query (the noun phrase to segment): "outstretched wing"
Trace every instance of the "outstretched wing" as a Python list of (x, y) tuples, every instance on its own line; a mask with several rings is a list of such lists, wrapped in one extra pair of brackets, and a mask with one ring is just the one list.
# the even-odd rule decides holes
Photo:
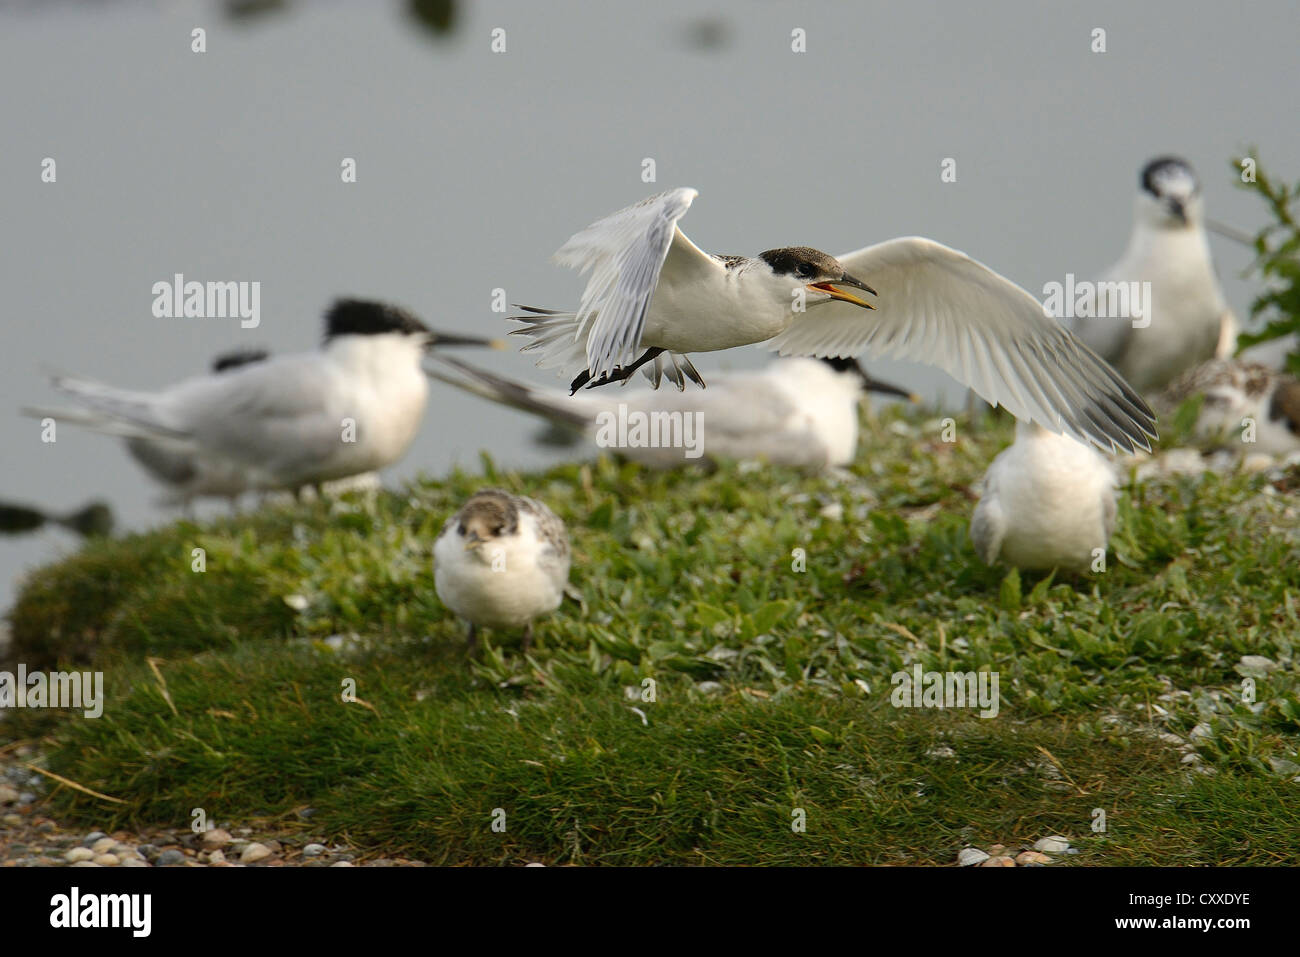
[(596, 222), (571, 237), (554, 256), (556, 262), (591, 274), (576, 314), (575, 339), (585, 339), (588, 370), (595, 379), (636, 360), (648, 305), (668, 259), (674, 274), (695, 269), (721, 269), (721, 265), (693, 244), (675, 225), (698, 194), (693, 188), (676, 188), (648, 198)]
[(789, 328), (766, 344), (783, 355), (860, 356), (906, 360), (937, 366), (995, 406), (1003, 405), (1015, 416), (1108, 450), (1150, 450), (1150, 439), (1156, 437), (1155, 417), (1142, 398), (1105, 362), (1047, 314), (1032, 294), (962, 253), (925, 238), (909, 237), (891, 240), (838, 257), (846, 271), (872, 284), (879, 294), (872, 313), (833, 301), (799, 315)]

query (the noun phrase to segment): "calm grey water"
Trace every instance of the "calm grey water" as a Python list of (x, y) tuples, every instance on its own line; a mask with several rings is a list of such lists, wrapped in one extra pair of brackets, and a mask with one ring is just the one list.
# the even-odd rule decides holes
[[(339, 293), (393, 298), (449, 330), (502, 332), (506, 325), (490, 309), (492, 289), (503, 286), (511, 300), (557, 306), (575, 302), (581, 280), (548, 264), (550, 252), (587, 222), (666, 186), (691, 185), (702, 191), (683, 227), (706, 250), (739, 254), (801, 243), (838, 253), (897, 235), (920, 233), (963, 249), (1034, 291), (1070, 272), (1085, 278), (1117, 259), (1126, 238), (1138, 167), (1156, 153), (1179, 152), (1200, 169), (1211, 216), (1251, 230), (1261, 221), (1257, 201), (1231, 187), (1228, 156), (1256, 143), (1266, 167), (1300, 176), (1294, 44), (1300, 17), (1292, 0), (1215, 5), (1179, 2), (806, 4), (716, 2), (704, 23), (697, 3), (461, 3), (456, 31), (440, 40), (414, 27), (398, 3), (306, 3), (252, 22), (231, 22), (216, 3), (66, 2), (0, 4), (0, 221), (5, 312), (0, 360), (0, 499), (66, 510), (102, 496), (132, 530), (169, 520), (151, 501), (157, 494), (114, 440), (66, 429), (48, 446), (18, 406), (58, 400), (41, 375), (50, 366), (126, 386), (157, 387), (203, 368), (215, 351), (251, 345), (287, 352), (316, 345), (321, 308)], [(532, 449), (533, 421), (438, 387), (420, 440), (386, 480), (476, 465), (480, 446), (508, 466), (535, 467), (560, 454)], [(151, 285), (179, 271), (189, 278), (262, 282), (262, 324), (153, 318)], [(0, 543), (0, 608), (8, 605), (21, 570), (76, 547), (69, 536), (56, 531)], [(1246, 250), (1214, 240), (1231, 304), (1244, 314), (1253, 289), (1237, 278)], [(965, 393), (943, 375), (913, 368), (884, 370), (953, 406)], [(699, 359), (700, 370), (757, 365), (767, 353), (755, 348)], [(553, 381), (515, 352), (481, 357), (510, 375)], [(358, 160), (358, 183), (340, 183), (342, 158)], [(190, 30), (207, 29), (207, 53), (190, 52)], [(1108, 53), (1090, 52), (1092, 28), (1106, 29)], [(57, 183), (41, 183), (42, 158), (57, 160)], [(941, 160), (956, 159), (957, 182), (940, 183)], [(806, 30), (807, 53), (790, 52), (792, 29)], [(641, 182), (642, 159), (656, 160), (657, 184)], [(505, 29), (506, 53), (490, 52), (493, 28)]]

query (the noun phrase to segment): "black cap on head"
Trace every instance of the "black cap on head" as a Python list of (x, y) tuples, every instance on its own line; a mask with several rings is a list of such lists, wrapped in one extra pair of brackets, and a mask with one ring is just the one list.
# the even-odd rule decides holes
[(249, 349), (243, 349), (220, 354), (214, 359), (211, 367), (213, 372), (218, 373), (246, 365), (264, 361), (268, 358), (269, 352), (265, 350)]
[(843, 276), (843, 268), (834, 258), (818, 250), (808, 247), (785, 247), (766, 251), (759, 254), (759, 258), (766, 262), (776, 274), (793, 276), (802, 280), (815, 280), (822, 276), (837, 278)]
[(867, 391), (904, 398), (912, 402), (920, 402), (919, 396), (906, 389), (873, 378), (862, 366), (857, 358), (823, 357), (821, 361), (837, 372), (845, 372), (855, 374), (860, 380), (863, 388)]
[(1183, 192), (1187, 194), (1196, 192), (1200, 187), (1191, 165), (1180, 157), (1166, 156), (1151, 160), (1143, 169), (1140, 176), (1140, 188), (1158, 198), (1165, 198), (1168, 194), (1170, 185), (1181, 182), (1185, 184)]
[(353, 299), (339, 299), (330, 307), (325, 316), (326, 340), (343, 335), (376, 335), (389, 333), (416, 334), (427, 334), (431, 331), (414, 315), (399, 307), (376, 301)]
[(866, 374), (857, 358), (829, 357), (822, 357), (821, 361), (828, 365), (834, 370), (838, 372), (842, 372), (851, 371), (866, 379)]

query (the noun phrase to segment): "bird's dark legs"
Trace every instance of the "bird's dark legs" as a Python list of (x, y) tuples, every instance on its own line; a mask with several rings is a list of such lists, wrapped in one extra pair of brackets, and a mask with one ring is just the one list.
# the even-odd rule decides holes
[(533, 634), (533, 628), (531, 620), (524, 626), (521, 649), (523, 653), (527, 653), (531, 645)]
[(664, 352), (664, 348), (652, 347), (627, 368), (619, 367), (611, 374), (607, 373), (602, 375), (600, 379), (593, 381), (589, 370), (585, 370), (575, 378), (571, 384), (571, 395), (583, 387), (592, 388), (624, 380), (631, 376), (634, 372), (647, 362), (652, 360)]
[(468, 627), (467, 636), (467, 653), (474, 654), (477, 649), (477, 627), (471, 622)]

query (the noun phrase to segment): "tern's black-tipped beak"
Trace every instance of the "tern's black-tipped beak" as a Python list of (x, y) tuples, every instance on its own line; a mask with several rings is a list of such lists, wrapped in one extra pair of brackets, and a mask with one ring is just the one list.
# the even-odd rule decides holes
[(911, 403), (916, 404), (921, 403), (921, 396), (911, 391), (876, 379), (863, 372), (864, 387), (868, 391), (876, 393), (896, 396), (904, 399)]
[(876, 291), (864, 282), (845, 273), (841, 278), (832, 282), (810, 283), (809, 288), (825, 293), (835, 299), (851, 303), (867, 309), (874, 309), (874, 306), (859, 298), (836, 288), (835, 284), (852, 286), (863, 290), (874, 296), (877, 295)]
[(499, 350), (505, 348), (506, 344), (503, 340), (446, 333), (431, 330), (428, 337), (426, 348), (431, 349), (444, 346), (473, 346), (488, 347)]

